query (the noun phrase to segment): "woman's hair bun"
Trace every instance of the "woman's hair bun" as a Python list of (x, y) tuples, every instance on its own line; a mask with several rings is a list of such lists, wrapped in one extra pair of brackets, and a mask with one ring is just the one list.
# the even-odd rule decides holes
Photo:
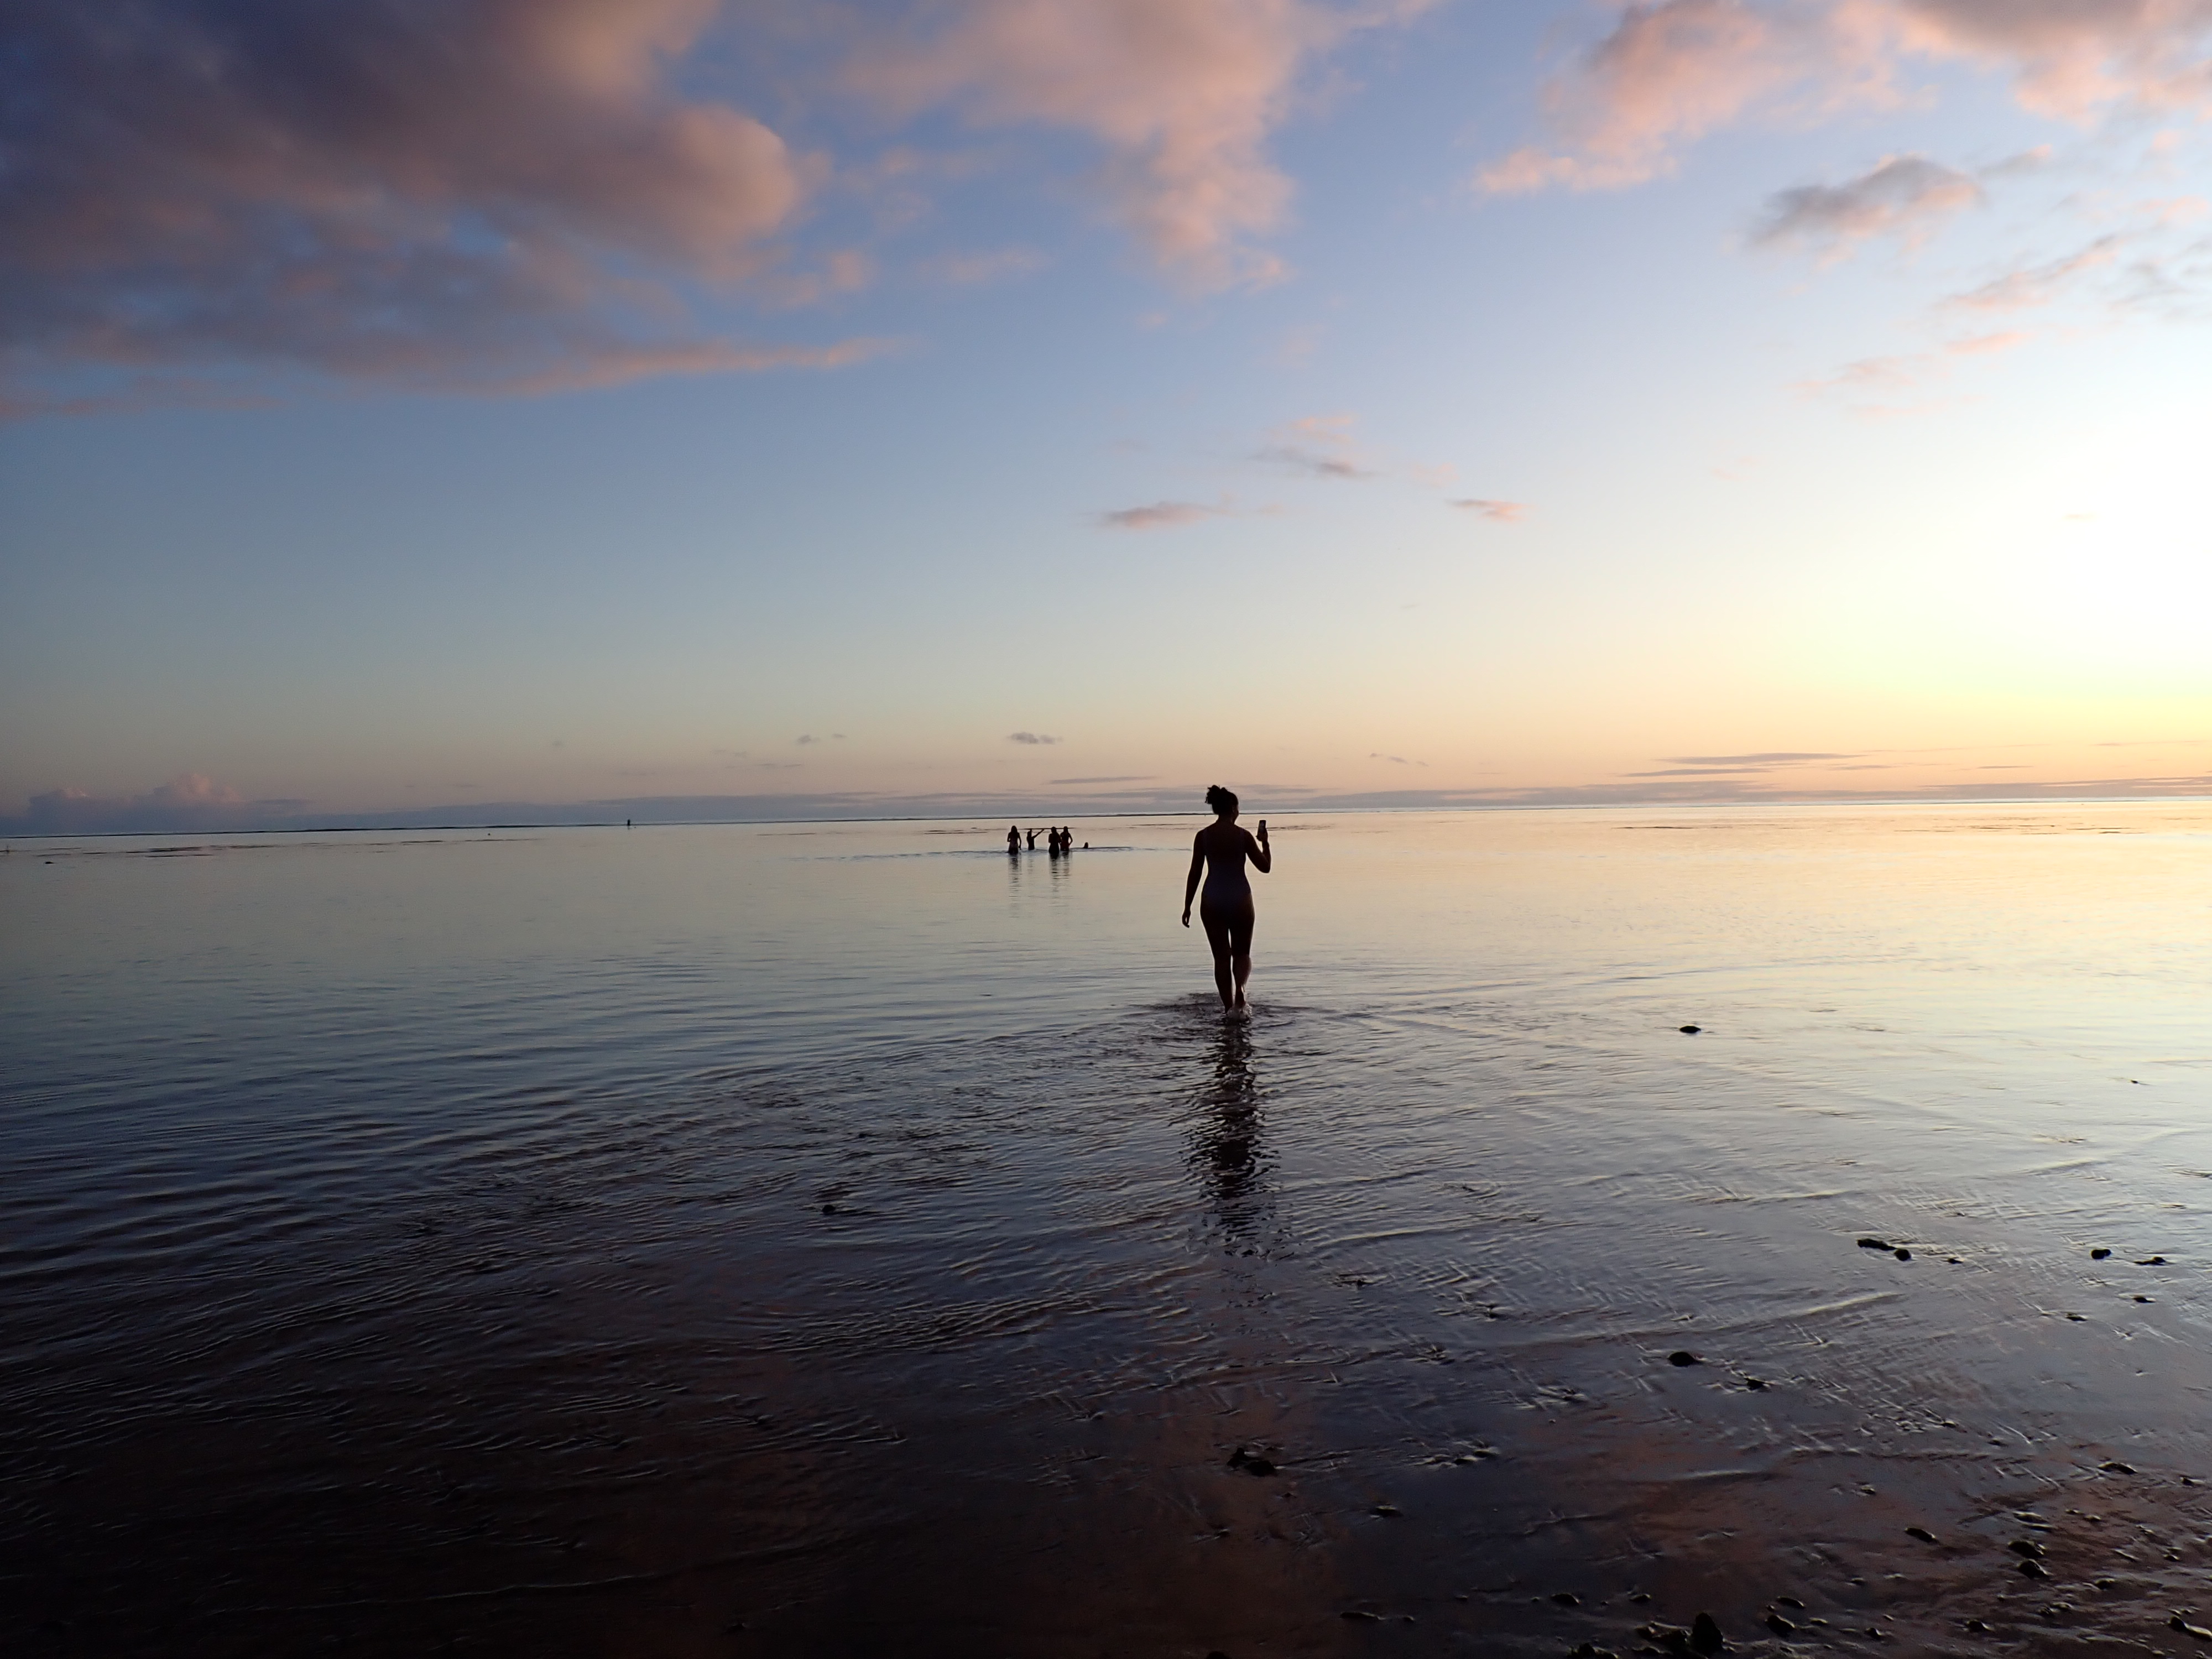
[(1205, 798), (1206, 805), (1218, 813), (1237, 811), (1239, 804), (1237, 795), (1218, 784), (1209, 787)]

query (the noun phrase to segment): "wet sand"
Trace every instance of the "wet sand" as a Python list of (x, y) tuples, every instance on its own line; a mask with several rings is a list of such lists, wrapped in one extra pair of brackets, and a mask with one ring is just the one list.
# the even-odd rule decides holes
[[(100, 1103), (58, 1087), (11, 1097), (10, 1163), (25, 1227), (6, 1249), (4, 1578), (29, 1653), (1264, 1654), (1680, 1652), (1702, 1613), (1737, 1652), (2183, 1654), (2212, 1644), (2173, 1624), (2212, 1624), (2204, 1271), (2212, 1177), (2201, 1048), (2116, 1067), (2095, 1044), (1969, 1042), (1945, 1023), (1880, 1030), (1852, 1008), (1730, 1009), (1676, 984), (1573, 1018), (1522, 988), (1434, 986), (1328, 1000), (1263, 996), (1251, 1022), (1224, 1026), (1203, 989), (1052, 1024), (717, 1065), (567, 1064), (572, 1087), (445, 1046), (410, 1073), (404, 1044), (245, 1089), (229, 1053), (112, 1139), (81, 1133)], [(190, 1071), (197, 1051), (173, 1032), (156, 1046)]]

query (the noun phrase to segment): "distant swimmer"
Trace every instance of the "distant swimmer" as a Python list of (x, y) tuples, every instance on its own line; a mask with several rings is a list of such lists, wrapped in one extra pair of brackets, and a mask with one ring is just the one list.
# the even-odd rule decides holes
[(1010, 855), (1018, 855), (1022, 850), (1022, 835), (1018, 825), (1010, 825), (1006, 838), (1006, 849)]
[(1033, 828), (1026, 830), (1027, 846), (1027, 850), (1035, 850), (1035, 839), (1039, 831)]
[(1242, 1009), (1247, 1006), (1244, 988), (1251, 971), (1250, 948), (1255, 918), (1254, 900), (1245, 867), (1247, 861), (1264, 874), (1272, 870), (1272, 857), (1265, 819), (1260, 821), (1257, 838), (1237, 827), (1238, 801), (1236, 794), (1217, 784), (1207, 790), (1206, 801), (1218, 815), (1215, 823), (1197, 832), (1188, 876), (1182, 922), (1189, 927), (1192, 904), (1204, 871), (1206, 885), (1198, 908), (1214, 960), (1216, 983), (1224, 1010)]

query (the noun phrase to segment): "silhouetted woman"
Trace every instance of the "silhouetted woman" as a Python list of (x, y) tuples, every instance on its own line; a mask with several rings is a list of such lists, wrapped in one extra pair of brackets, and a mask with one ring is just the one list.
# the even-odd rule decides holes
[(1022, 850), (1021, 831), (1018, 826), (1010, 826), (1006, 839), (1007, 850), (1010, 854), (1018, 854)]
[(1265, 819), (1260, 821), (1257, 838), (1237, 827), (1238, 801), (1235, 794), (1218, 784), (1209, 788), (1205, 799), (1217, 815), (1215, 823), (1197, 832), (1187, 881), (1182, 925), (1189, 927), (1193, 896), (1199, 893), (1202, 870), (1206, 882), (1198, 910), (1213, 956), (1216, 983), (1224, 1010), (1246, 1007), (1244, 987), (1250, 973), (1250, 948), (1255, 918), (1253, 896), (1245, 866), (1248, 860), (1263, 874), (1272, 870), (1272, 859)]

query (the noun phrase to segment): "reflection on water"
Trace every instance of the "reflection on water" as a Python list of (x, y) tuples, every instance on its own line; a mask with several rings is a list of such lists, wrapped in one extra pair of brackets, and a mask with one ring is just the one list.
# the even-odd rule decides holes
[(1225, 1234), (1235, 1243), (1249, 1244), (1257, 1237), (1270, 1210), (1263, 1145), (1262, 1091), (1255, 1068), (1251, 1020), (1199, 1017), (1219, 1026), (1209, 1041), (1206, 1080), (1196, 1091), (1192, 1121), (1192, 1164)]
[(1175, 926), (1188, 824), (1121, 825), (1097, 851), (1006, 857), (1003, 825), (690, 830), (57, 845), (0, 860), (0, 1147), (9, 1221), (0, 1244), (0, 1560), (16, 1646), (34, 1653), (1039, 1654), (1127, 1652), (1631, 1651), (1706, 1610), (1746, 1649), (1778, 1617), (1844, 1646), (1879, 1629), (1899, 1652), (1950, 1651), (1975, 1619), (2016, 1651), (2167, 1651), (2209, 1562), (2212, 1121), (2202, 994), (2212, 971), (2212, 810), (2100, 806), (1291, 818), (1263, 903), (1252, 1020), (1219, 1020), (1202, 940)]

